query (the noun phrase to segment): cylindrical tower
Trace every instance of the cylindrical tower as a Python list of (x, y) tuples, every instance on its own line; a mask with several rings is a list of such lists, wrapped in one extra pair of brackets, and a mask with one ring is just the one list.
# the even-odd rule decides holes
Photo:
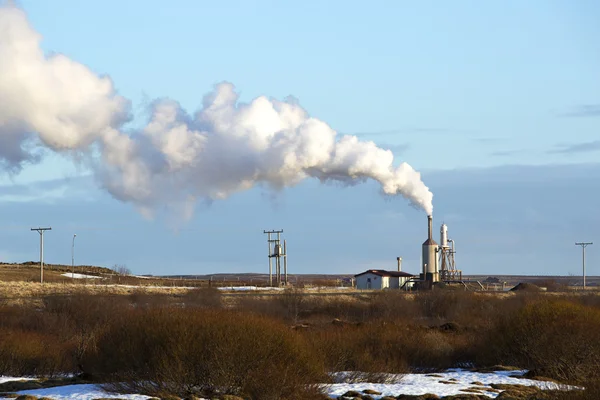
[(443, 248), (448, 248), (448, 235), (447, 226), (446, 224), (442, 224), (440, 230), (440, 246)]
[(432, 215), (428, 215), (428, 239), (423, 243), (422, 248), (423, 276), (423, 280), (434, 282), (438, 282), (439, 278), (438, 255), (437, 256), (438, 245), (433, 239), (432, 233), (433, 227)]

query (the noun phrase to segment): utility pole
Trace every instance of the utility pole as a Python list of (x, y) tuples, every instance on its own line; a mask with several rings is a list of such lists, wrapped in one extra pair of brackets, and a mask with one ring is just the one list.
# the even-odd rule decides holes
[[(276, 230), (266, 231), (266, 230), (262, 232), (268, 235), (268, 247), (269, 269), (269, 286), (273, 286), (273, 271), (271, 258), (275, 258), (275, 270), (277, 286), (281, 286), (282, 282), (281, 269), (281, 257), (284, 257), (284, 274), (283, 283), (287, 285), (287, 251), (286, 240), (282, 248), (281, 243), (281, 238), (280, 236), (283, 230)], [(277, 238), (273, 240), (271, 234), (276, 234)], [(272, 247), (272, 242), (275, 245)]]
[(44, 251), (44, 242), (43, 240), (44, 232), (53, 229), (50, 227), (46, 228), (31, 228), (31, 231), (37, 231), (40, 235), (40, 282), (43, 283), (43, 270), (44, 262), (43, 257)]
[(74, 277), (74, 249), (75, 239), (77, 235), (75, 234), (73, 235), (72, 244), (72, 280)]
[(585, 248), (589, 245), (593, 245), (593, 242), (578, 242), (574, 244), (582, 247), (582, 258), (583, 278), (583, 289), (585, 292), (586, 287), (586, 283), (585, 266)]

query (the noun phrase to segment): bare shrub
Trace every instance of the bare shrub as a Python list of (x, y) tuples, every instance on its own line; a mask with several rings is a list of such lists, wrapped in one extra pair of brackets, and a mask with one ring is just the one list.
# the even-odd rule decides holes
[(120, 275), (127, 276), (131, 275), (131, 270), (125, 265), (121, 264), (117, 264), (113, 266), (112, 270), (118, 274)]
[(183, 396), (196, 395), (212, 395), (222, 392), (257, 399), (292, 399), (307, 395), (308, 385), (325, 379), (322, 373), (322, 364), (319, 358), (299, 336), (283, 325), (265, 317), (222, 311), (195, 309), (153, 309), (135, 311), (118, 324), (112, 324), (98, 344), (99, 350), (90, 362), (101, 378), (107, 382), (123, 382), (110, 386), (115, 389), (137, 392), (158, 396), (171, 395)]
[(580, 382), (600, 380), (600, 342), (597, 335), (600, 330), (600, 310), (563, 299), (543, 299), (525, 305), (514, 314), (506, 316), (490, 334), (486, 342), (495, 344), (482, 349), (479, 354), (481, 358), (520, 366), (534, 371), (537, 375), (546, 376), (563, 381)]
[(217, 309), (223, 306), (222, 300), (222, 296), (221, 291), (215, 288), (198, 288), (189, 291), (183, 296), (183, 300), (186, 306), (197, 307), (202, 307), (213, 308)]
[(23, 376), (39, 375), (46, 376), (52, 376), (69, 369), (68, 362), (64, 356), (65, 351), (61, 343), (53, 336), (40, 333), (14, 330), (0, 330), (0, 336), (2, 339), (0, 342), (0, 375)]
[(540, 279), (533, 282), (537, 287), (544, 288), (549, 292), (563, 292), (568, 290), (568, 286), (565, 284), (560, 282), (555, 279), (551, 279), (549, 278), (547, 279)]
[(47, 315), (54, 315), (57, 320), (61, 321), (60, 330), (56, 333), (66, 344), (70, 345), (68, 355), (80, 372), (89, 372), (85, 367), (83, 360), (87, 353), (96, 351), (96, 342), (110, 320), (115, 322), (128, 306), (126, 299), (119, 297), (107, 297), (96, 295), (81, 295), (50, 297), (44, 299)]
[(373, 295), (370, 300), (369, 307), (368, 319), (402, 320), (403, 321), (413, 320), (420, 317), (421, 313), (421, 310), (418, 303), (411, 298), (409, 298), (405, 292), (399, 291), (383, 291)]
[(285, 306), (278, 296), (270, 296), (266, 297), (258, 296), (250, 296), (246, 297), (238, 298), (237, 309), (241, 312), (261, 315), (284, 321), (288, 314), (288, 311)]
[(162, 293), (152, 293), (140, 288), (135, 290), (127, 297), (129, 302), (136, 308), (149, 308), (168, 307), (172, 305), (173, 299), (171, 295)]
[(584, 305), (592, 307), (599, 308), (600, 310), (600, 295), (598, 294), (592, 293), (591, 293), (583, 295), (577, 296), (576, 301)]
[(286, 316), (293, 324), (297, 324), (304, 306), (306, 297), (301, 289), (293, 288), (287, 288), (283, 293), (278, 299), (281, 304), (283, 309), (286, 310)]
[(339, 296), (308, 296), (305, 300), (302, 315), (305, 318), (311, 318), (323, 321), (330, 321), (337, 318), (344, 321), (359, 322), (369, 319), (369, 302), (355, 297), (341, 295)]
[(379, 325), (371, 325), (369, 326), (355, 326), (337, 327), (309, 334), (312, 344), (325, 358), (327, 371), (358, 371), (370, 373), (377, 372), (385, 372), (400, 373), (408, 371), (408, 362), (404, 352), (411, 342), (405, 329), (399, 327)]

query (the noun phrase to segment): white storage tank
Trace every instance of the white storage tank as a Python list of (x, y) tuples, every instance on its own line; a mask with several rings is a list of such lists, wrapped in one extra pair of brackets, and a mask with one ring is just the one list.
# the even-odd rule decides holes
[(448, 248), (448, 233), (447, 226), (446, 224), (442, 224), (440, 230), (440, 246), (444, 248)]
[(438, 244), (433, 240), (432, 233), (432, 216), (428, 216), (428, 239), (422, 244), (423, 279), (427, 281), (438, 282), (439, 280), (438, 253), (437, 255), (438, 248)]

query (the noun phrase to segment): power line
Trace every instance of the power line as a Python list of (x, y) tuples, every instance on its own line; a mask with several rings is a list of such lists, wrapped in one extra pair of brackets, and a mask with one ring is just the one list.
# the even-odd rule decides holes
[[(273, 286), (272, 272), (272, 258), (275, 258), (276, 277), (277, 287), (281, 286), (282, 282), (281, 267), (281, 256), (284, 260), (284, 267), (283, 284), (288, 285), (287, 268), (287, 248), (285, 239), (282, 249), (281, 242), (281, 234), (284, 230), (274, 230), (268, 231), (264, 230), (263, 233), (268, 235), (268, 242), (269, 274), (269, 286)], [(277, 238), (272, 240), (271, 236), (272, 234), (276, 234)], [(274, 243), (274, 246), (272, 250), (272, 243)]]
[(39, 227), (41, 228), (31, 228), (31, 231), (37, 231), (40, 235), (40, 282), (43, 283), (43, 268), (44, 264), (43, 257), (44, 252), (43, 251), (44, 247), (44, 243), (43, 238), (45, 230), (46, 231), (52, 230), (52, 227), (44, 228)]
[(589, 245), (593, 245), (593, 242), (578, 242), (574, 244), (582, 247), (582, 258), (583, 278), (583, 289), (585, 292), (586, 284), (585, 263), (585, 248)]

